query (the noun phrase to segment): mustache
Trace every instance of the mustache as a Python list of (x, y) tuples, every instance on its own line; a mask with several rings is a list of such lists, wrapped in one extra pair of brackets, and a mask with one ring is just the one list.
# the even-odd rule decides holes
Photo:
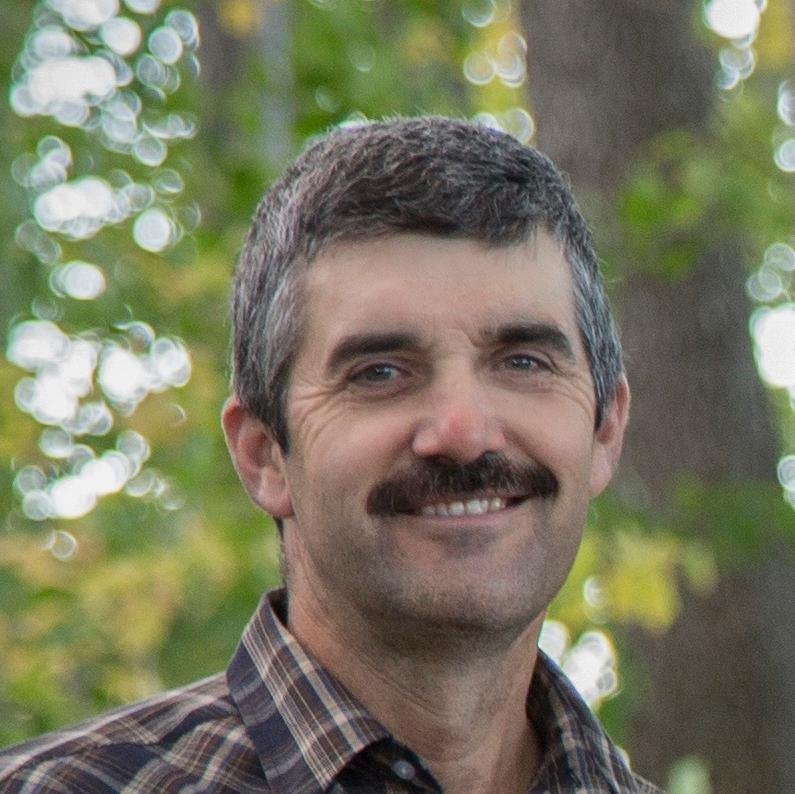
[(490, 452), (469, 463), (457, 463), (441, 458), (431, 458), (418, 462), (411, 468), (377, 485), (369, 494), (366, 505), (368, 513), (387, 516), (416, 511), (424, 504), (448, 501), (490, 492), (513, 495), (524, 498), (538, 497), (545, 498), (556, 496), (559, 490), (558, 478), (548, 468), (535, 464), (522, 465), (511, 462), (501, 453)]

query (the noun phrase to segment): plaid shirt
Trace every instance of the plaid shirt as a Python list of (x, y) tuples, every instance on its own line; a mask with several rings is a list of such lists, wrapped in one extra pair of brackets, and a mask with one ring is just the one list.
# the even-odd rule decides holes
[[(62, 730), (0, 752), (0, 791), (99, 794), (122, 792), (271, 792), (275, 794), (438, 792), (443, 791), (420, 757), (394, 739), (387, 730), (296, 642), (277, 615), (285, 604), (282, 590), (265, 597), (244, 633), (227, 672), (110, 713), (73, 728)], [(631, 772), (568, 680), (549, 659), (540, 653), (526, 706), (545, 750), (542, 765), (529, 794), (587, 794), (626, 792), (649, 794), (660, 791)]]

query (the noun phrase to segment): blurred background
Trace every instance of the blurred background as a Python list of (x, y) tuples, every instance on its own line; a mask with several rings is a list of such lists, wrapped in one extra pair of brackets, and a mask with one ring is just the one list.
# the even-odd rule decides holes
[(0, 747), (224, 668), (261, 593), (278, 583), (278, 541), (272, 524), (250, 506), (227, 458), (217, 416), (227, 392), (228, 280), (258, 196), (308, 140), (329, 127), (394, 114), (437, 113), (479, 119), (540, 147), (566, 171), (594, 229), (624, 339), (635, 404), (628, 447), (616, 486), (594, 506), (579, 559), (545, 626), (541, 644), (558, 659), (641, 772), (677, 793), (795, 791), (795, 634), (793, 622), (795, 466), (795, 307), (790, 290), (795, 263), (795, 0), (461, 0), (215, 0), (0, 0), (0, 57), (7, 98), (0, 109), (0, 310), (5, 354), (0, 369)]

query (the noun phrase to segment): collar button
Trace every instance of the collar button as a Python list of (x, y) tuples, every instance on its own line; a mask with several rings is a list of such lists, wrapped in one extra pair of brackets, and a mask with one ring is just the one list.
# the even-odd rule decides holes
[(416, 775), (416, 770), (413, 764), (403, 759), (399, 759), (392, 764), (392, 769), (396, 776), (404, 780), (412, 780)]

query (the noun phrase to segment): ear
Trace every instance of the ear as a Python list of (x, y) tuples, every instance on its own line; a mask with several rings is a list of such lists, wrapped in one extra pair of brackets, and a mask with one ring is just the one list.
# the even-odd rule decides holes
[(292, 516), (293, 512), (289, 488), (286, 477), (284, 456), (281, 448), (269, 428), (243, 406), (235, 395), (227, 400), (222, 412), (222, 424), (228, 448), (238, 474), (246, 490), (254, 502), (273, 517), (281, 519)]
[(631, 397), (627, 379), (623, 374), (618, 381), (614, 400), (605, 413), (600, 426), (595, 432), (590, 481), (590, 492), (592, 498), (600, 494), (609, 483), (618, 465), (629, 415)]

